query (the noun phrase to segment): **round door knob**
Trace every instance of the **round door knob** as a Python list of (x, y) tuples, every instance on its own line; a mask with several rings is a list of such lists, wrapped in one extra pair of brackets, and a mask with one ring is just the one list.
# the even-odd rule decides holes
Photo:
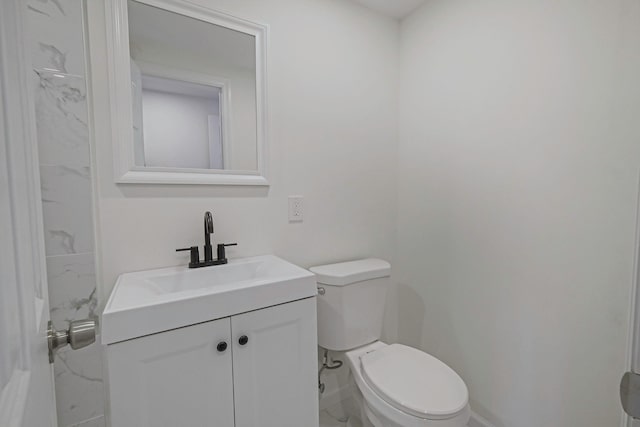
[(226, 351), (226, 350), (228, 346), (226, 342), (224, 341), (222, 341), (217, 344), (217, 350), (218, 352), (222, 352)]
[(77, 350), (85, 347), (95, 342), (96, 338), (96, 321), (92, 319), (88, 319), (73, 321), (69, 324), (68, 335), (68, 341), (72, 349)]
[(248, 343), (248, 337), (246, 335), (242, 335), (239, 339), (238, 341), (240, 345), (244, 346), (245, 345)]
[(48, 324), (47, 336), (48, 346), (49, 362), (53, 364), (56, 351), (69, 344), (73, 350), (81, 349), (95, 342), (96, 336), (96, 321), (92, 319), (71, 321), (66, 331), (57, 331), (50, 320)]

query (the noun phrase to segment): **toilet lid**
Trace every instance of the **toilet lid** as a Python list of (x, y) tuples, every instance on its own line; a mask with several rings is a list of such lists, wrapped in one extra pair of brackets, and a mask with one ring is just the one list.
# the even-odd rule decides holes
[(418, 417), (430, 419), (444, 419), (452, 417), (465, 408), (468, 402), (468, 391), (465, 384), (458, 374), (444, 363), (432, 356), (419, 350), (399, 344), (393, 344), (361, 356), (360, 361), (364, 379), (367, 383), (377, 394), (394, 407)]

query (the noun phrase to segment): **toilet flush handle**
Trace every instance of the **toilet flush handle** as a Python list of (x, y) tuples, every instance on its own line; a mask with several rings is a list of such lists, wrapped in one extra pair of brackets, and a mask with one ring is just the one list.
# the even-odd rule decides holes
[(324, 287), (318, 287), (317, 290), (319, 295), (325, 295), (326, 291)]

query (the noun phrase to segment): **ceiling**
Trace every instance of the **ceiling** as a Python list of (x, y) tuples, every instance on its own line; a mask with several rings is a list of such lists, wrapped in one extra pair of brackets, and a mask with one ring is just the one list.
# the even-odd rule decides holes
[(427, 0), (353, 0), (367, 7), (394, 18), (401, 19), (408, 15), (425, 2)]

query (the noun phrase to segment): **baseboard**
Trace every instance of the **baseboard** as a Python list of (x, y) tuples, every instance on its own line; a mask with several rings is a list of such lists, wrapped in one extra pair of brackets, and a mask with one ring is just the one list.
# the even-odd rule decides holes
[(469, 427), (495, 427), (495, 426), (472, 410), (471, 413), (471, 417), (467, 425)]
[(337, 389), (332, 390), (323, 394), (319, 401), (319, 407), (320, 411), (324, 410), (337, 404), (345, 400), (351, 396), (351, 388), (349, 385), (345, 385)]

